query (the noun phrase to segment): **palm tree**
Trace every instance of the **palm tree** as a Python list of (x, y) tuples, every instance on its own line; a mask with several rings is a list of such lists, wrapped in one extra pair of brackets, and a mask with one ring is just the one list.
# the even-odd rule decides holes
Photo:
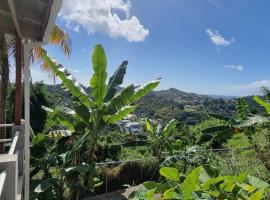
[[(16, 36), (8, 34), (0, 33), (0, 73), (1, 77), (0, 96), (1, 100), (0, 101), (0, 124), (5, 124), (5, 118), (6, 102), (8, 82), (9, 72), (9, 68), (8, 59), (9, 55), (11, 56), (15, 55), (16, 49)], [(63, 29), (56, 25), (55, 25), (50, 36), (49, 44), (54, 45), (60, 46), (61, 50), (65, 55), (69, 57), (71, 53), (71, 41), (69, 36)], [(32, 63), (37, 62), (41, 62), (41, 68), (46, 71), (50, 72), (48, 66), (43, 58), (44, 58), (45, 50), (41, 47), (35, 47), (30, 53), (30, 58)], [(0, 138), (5, 138), (5, 131), (0, 129)], [(3, 145), (0, 143), (0, 153), (4, 151)]]

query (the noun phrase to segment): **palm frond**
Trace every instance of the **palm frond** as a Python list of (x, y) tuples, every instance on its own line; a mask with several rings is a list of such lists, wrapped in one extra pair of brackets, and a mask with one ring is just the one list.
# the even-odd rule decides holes
[(8, 50), (9, 55), (11, 56), (15, 55), (16, 51), (16, 37), (13, 35), (9, 34), (5, 34), (6, 42)]
[(56, 25), (53, 28), (52, 32), (50, 36), (50, 44), (55, 45), (60, 45), (61, 49), (65, 55), (67, 55), (69, 57), (71, 53), (71, 40), (68, 34), (60, 27)]

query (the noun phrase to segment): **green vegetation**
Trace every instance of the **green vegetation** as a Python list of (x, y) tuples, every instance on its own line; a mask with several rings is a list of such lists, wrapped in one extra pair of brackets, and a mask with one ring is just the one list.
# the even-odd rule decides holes
[(223, 199), (256, 200), (267, 198), (269, 198), (268, 193), (270, 188), (268, 183), (257, 178), (252, 176), (249, 176), (243, 173), (236, 176), (219, 176), (219, 172), (207, 165), (203, 165), (196, 168), (192, 170), (189, 174), (185, 175), (181, 174), (177, 168), (165, 167), (161, 168), (160, 171), (161, 176), (165, 177), (166, 180), (164, 182), (160, 183), (150, 181), (143, 183), (144, 189), (138, 192), (133, 193), (129, 198), (133, 200), (172, 199), (187, 200), (192, 199), (197, 200), (201, 199), (210, 200), (219, 199)]
[[(38, 194), (38, 198), (60, 199), (64, 199), (68, 190), (68, 199), (79, 199), (92, 193), (94, 189), (102, 184), (97, 177), (95, 164), (97, 159), (96, 154), (97, 147), (100, 136), (107, 132), (109, 127), (114, 124), (126, 116), (134, 110), (136, 101), (158, 86), (160, 80), (155, 80), (135, 89), (134, 85), (130, 85), (123, 89), (117, 93), (117, 87), (122, 84), (126, 72), (127, 60), (122, 63), (106, 84), (107, 73), (106, 69), (107, 63), (105, 52), (101, 45), (96, 45), (93, 52), (92, 58), (93, 70), (94, 72), (90, 81), (90, 86), (92, 90), (92, 96), (88, 96), (81, 86), (62, 65), (59, 65), (48, 56), (44, 54), (44, 59), (51, 69), (62, 81), (64, 86), (71, 94), (75, 99), (74, 110), (66, 107), (56, 107), (53, 109), (45, 108), (50, 114), (46, 127), (42, 134), (35, 135), (32, 139), (31, 156), (33, 169), (31, 173), (34, 176), (41, 172), (42, 174), (41, 179), (35, 179), (39, 184), (35, 187), (34, 192)], [(115, 145), (113, 151), (115, 152), (118, 147)]]
[[(92, 56), (93, 72), (88, 89), (79, 84), (66, 68), (58, 64), (44, 52), (43, 57), (45, 62), (62, 81), (62, 86), (47, 86), (42, 83), (37, 83), (32, 86), (31, 103), (31, 125), (35, 133), (31, 139), (31, 198), (48, 200), (63, 199), (78, 199), (135, 185), (143, 184), (144, 188), (132, 194), (129, 198), (134, 200), (161, 199), (244, 199), (269, 199), (270, 147), (270, 125), (269, 116), (270, 112), (269, 91), (264, 87), (265, 96), (226, 100), (216, 99), (206, 96), (187, 93), (174, 89), (162, 91), (151, 91), (159, 85), (159, 79), (138, 87), (131, 85), (121, 88), (128, 64), (125, 60), (107, 82), (107, 62), (105, 52), (101, 45), (96, 45)], [(8, 120), (12, 121), (13, 113), (14, 89), (9, 89)]]
[[(30, 108), (31, 119), (30, 123), (32, 128), (35, 133), (40, 133), (44, 130), (47, 118), (47, 113), (43, 108), (42, 110), (42, 106), (48, 106), (53, 103), (49, 100), (50, 96), (47, 90), (47, 87), (41, 82), (37, 82), (31, 86), (31, 90), (30, 103), (31, 101)], [(16, 86), (12, 85), (8, 88), (7, 105), (7, 111), (6, 113), (7, 117), (6, 119), (7, 123), (13, 123), (14, 121), (14, 114), (15, 94), (15, 87)], [(25, 113), (22, 113), (22, 119), (24, 114)]]

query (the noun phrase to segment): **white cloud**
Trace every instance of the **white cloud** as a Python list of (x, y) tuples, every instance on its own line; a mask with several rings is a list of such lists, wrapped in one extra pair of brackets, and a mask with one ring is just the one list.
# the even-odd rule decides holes
[(243, 71), (244, 69), (245, 68), (241, 65), (226, 65), (228, 66), (224, 66), (224, 68), (233, 69), (239, 71)]
[(217, 46), (228, 46), (233, 42), (236, 40), (233, 38), (229, 40), (224, 37), (216, 30), (207, 29), (206, 32), (212, 42)]
[(222, 91), (226, 94), (228, 94), (238, 96), (255, 95), (257, 95), (261, 93), (261, 87), (264, 86), (270, 88), (270, 80), (258, 80), (260, 81), (255, 81), (250, 83), (239, 85), (233, 85), (222, 88)]
[(261, 81), (256, 81), (251, 83), (251, 86), (256, 87), (262, 87), (263, 86), (270, 87), (270, 80), (259, 80)]
[(64, 0), (62, 8), (59, 16), (66, 22), (67, 26), (71, 27), (78, 32), (80, 28), (84, 28), (88, 33), (88, 34), (99, 33), (107, 34), (111, 37), (122, 37), (126, 39), (131, 42), (135, 42), (142, 41), (149, 35), (149, 31), (140, 23), (139, 19), (135, 16), (131, 16), (131, 9), (132, 5), (130, 0)]

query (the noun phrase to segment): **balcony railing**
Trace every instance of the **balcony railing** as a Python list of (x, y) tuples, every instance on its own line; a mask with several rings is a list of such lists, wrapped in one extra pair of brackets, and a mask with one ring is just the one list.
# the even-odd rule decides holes
[(11, 144), (8, 152), (0, 155), (0, 200), (18, 200), (22, 199), (24, 174), (24, 125), (13, 125), (9, 124), (7, 125), (0, 125), (0, 128), (5, 128), (7, 127), (11, 128), (11, 138), (5, 139), (1, 139), (0, 142), (6, 144), (11, 141)]

